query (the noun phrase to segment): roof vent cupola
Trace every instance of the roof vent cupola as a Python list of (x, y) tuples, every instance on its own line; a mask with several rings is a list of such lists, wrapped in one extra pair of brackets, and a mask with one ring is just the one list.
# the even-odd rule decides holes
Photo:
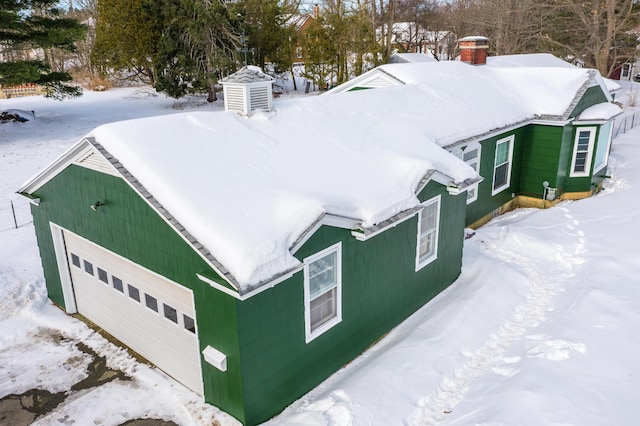
[(260, 68), (253, 66), (245, 66), (236, 72), (220, 80), (223, 87), (225, 111), (234, 111), (242, 115), (247, 115), (253, 111), (258, 110), (263, 110), (270, 111), (272, 108), (272, 102), (273, 98), (272, 87), (273, 78), (263, 73)]
[(460, 61), (473, 65), (485, 65), (486, 63), (488, 44), (489, 38), (482, 36), (470, 36), (459, 39), (460, 57)]

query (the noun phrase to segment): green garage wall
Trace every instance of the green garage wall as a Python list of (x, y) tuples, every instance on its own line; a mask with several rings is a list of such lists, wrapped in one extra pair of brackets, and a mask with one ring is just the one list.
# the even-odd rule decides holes
[(415, 263), (417, 232), (417, 215), (366, 241), (357, 241), (348, 230), (326, 226), (321, 227), (295, 255), (301, 260), (339, 242), (342, 246), (342, 322), (310, 342), (305, 344), (305, 330), (303, 276), (301, 271), (290, 279), (243, 302), (238, 302), (238, 317), (243, 378), (243, 392), (246, 403), (246, 424), (255, 424), (266, 420), (279, 412), (294, 400), (303, 395), (361, 353), (395, 326), (401, 322), (454, 281), (461, 271), (465, 200), (466, 194), (451, 197), (440, 184), (431, 182), (420, 195), (421, 202), (441, 194), (441, 208), (438, 259), (419, 271), (415, 272)]
[[(223, 373), (202, 360), (205, 396), (207, 401), (240, 418), (244, 412), (241, 387), (235, 299), (210, 287), (195, 276), (197, 272), (206, 271), (209, 276), (216, 275), (191, 247), (122, 179), (82, 167), (71, 165), (33, 194), (40, 199), (40, 206), (32, 206), (33, 218), (49, 296), (56, 304), (65, 307), (51, 234), (50, 221), (153, 271), (193, 290), (195, 302), (200, 351), (209, 344), (228, 356), (228, 371)], [(99, 200), (106, 204), (95, 211), (88, 207)]]

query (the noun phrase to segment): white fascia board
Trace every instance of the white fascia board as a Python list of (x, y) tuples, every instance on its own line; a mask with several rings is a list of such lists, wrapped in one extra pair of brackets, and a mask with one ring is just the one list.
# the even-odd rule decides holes
[(572, 119), (564, 120), (557, 120), (539, 119), (535, 119), (530, 122), (530, 124), (539, 125), (552, 126), (563, 127), (567, 125), (572, 123), (574, 120), (572, 117)]
[(80, 155), (88, 151), (93, 148), (85, 137), (67, 150), (40, 172), (26, 182), (17, 192), (22, 193), (32, 194), (52, 179), (68, 166)]
[[(487, 139), (501, 135), (509, 132), (526, 126), (530, 124), (537, 124), (535, 119), (534, 119), (521, 122), (497, 129), (490, 131), (480, 135), (474, 136), (461, 140), (457, 140), (454, 142), (448, 144), (440, 145), (443, 149), (448, 150), (456, 147), (462, 145), (466, 145), (473, 142), (481, 142)], [(556, 123), (558, 122), (549, 120), (549, 123)]]
[(389, 73), (379, 68), (375, 68), (371, 70), (324, 93), (323, 95), (327, 95), (332, 94), (345, 92), (350, 90), (356, 87), (360, 87), (362, 84), (380, 77), (386, 80), (395, 85), (404, 85), (405, 83), (396, 77)]
[(416, 211), (398, 220), (383, 228), (379, 229), (374, 232), (367, 234), (360, 232), (355, 230), (351, 232), (352, 236), (356, 238), (359, 241), (366, 241), (390, 229), (394, 228), (405, 221), (411, 219), (418, 213), (418, 209)]
[(305, 233), (290, 249), (291, 254), (295, 254), (321, 226), (325, 225), (340, 228), (351, 230), (356, 229), (360, 223), (358, 220), (351, 218), (329, 214), (323, 214), (321, 218), (309, 229)]
[(300, 265), (300, 266), (281, 275), (272, 279), (272, 280), (257, 288), (246, 293), (242, 294), (226, 287), (199, 273), (195, 274), (199, 279), (214, 288), (241, 301), (244, 301), (262, 292), (272, 288), (278, 284), (289, 279), (302, 270), (304, 265)]

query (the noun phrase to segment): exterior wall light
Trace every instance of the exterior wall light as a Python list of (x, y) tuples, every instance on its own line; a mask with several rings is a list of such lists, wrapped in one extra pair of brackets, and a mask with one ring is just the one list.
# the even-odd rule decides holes
[(106, 204), (101, 201), (97, 201), (97, 202), (90, 206), (90, 207), (93, 211), (97, 211), (98, 207), (105, 205)]

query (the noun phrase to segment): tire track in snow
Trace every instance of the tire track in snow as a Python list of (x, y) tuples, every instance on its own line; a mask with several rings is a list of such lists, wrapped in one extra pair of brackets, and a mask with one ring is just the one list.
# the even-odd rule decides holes
[[(501, 325), (497, 331), (490, 336), (483, 346), (472, 352), (465, 352), (468, 361), (455, 370), (452, 376), (443, 378), (434, 394), (420, 398), (415, 409), (405, 420), (405, 424), (411, 426), (439, 424), (462, 401), (473, 380), (489, 372), (509, 376), (516, 373), (508, 365), (519, 361), (519, 358), (505, 358), (505, 353), (515, 340), (522, 338), (529, 329), (537, 326), (544, 320), (551, 301), (566, 280), (573, 276), (584, 260), (579, 256), (586, 251), (586, 241), (584, 232), (579, 229), (579, 223), (566, 208), (558, 205), (568, 222), (567, 227), (570, 233), (577, 235), (578, 240), (573, 250), (568, 250), (558, 243), (553, 246), (555, 250), (551, 262), (546, 257), (542, 261), (533, 255), (532, 245), (538, 244), (543, 248), (549, 249), (549, 244), (535, 240), (524, 242), (525, 235), (520, 235), (509, 232), (508, 224), (500, 228), (501, 237), (497, 242), (484, 240), (487, 253), (503, 262), (520, 268), (529, 279), (530, 287), (526, 302), (515, 308), (512, 317)], [(545, 262), (544, 274), (539, 271), (539, 262)]]

